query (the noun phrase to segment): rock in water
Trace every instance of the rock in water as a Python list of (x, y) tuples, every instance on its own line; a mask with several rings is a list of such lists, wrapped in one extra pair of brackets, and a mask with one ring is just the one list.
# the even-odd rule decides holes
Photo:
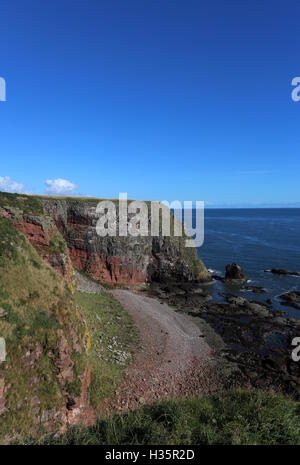
[(281, 295), (280, 298), (281, 299), (283, 304), (294, 307), (294, 308), (299, 309), (300, 309), (300, 292), (294, 291), (290, 292), (288, 292), (284, 294)]
[(233, 263), (231, 264), (227, 264), (226, 267), (225, 282), (230, 282), (234, 284), (243, 284), (248, 281), (243, 271), (242, 267), (236, 264), (237, 263)]
[(278, 269), (274, 268), (276, 269), (271, 269), (271, 273), (280, 275), (289, 276), (300, 276), (300, 273), (296, 271), (291, 271), (283, 269)]

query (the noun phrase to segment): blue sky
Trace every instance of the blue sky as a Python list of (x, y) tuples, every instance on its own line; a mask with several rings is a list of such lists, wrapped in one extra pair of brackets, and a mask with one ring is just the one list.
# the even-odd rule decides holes
[(119, 192), (127, 192), (132, 199), (204, 200), (209, 204), (227, 204), (292, 203), (300, 201), (300, 159), (299, 146), (300, 104), (291, 100), (291, 80), (300, 74), (300, 5), (298, 0), (241, 1), (161, 0), (74, 0), (12, 0), (1, 3), (0, 58), (0, 74), (7, 82), (7, 102), (0, 102), (0, 184), (3, 189), (21, 189), (34, 193), (57, 192), (65, 186), (58, 179), (69, 180), (69, 190), (86, 196), (116, 197)]

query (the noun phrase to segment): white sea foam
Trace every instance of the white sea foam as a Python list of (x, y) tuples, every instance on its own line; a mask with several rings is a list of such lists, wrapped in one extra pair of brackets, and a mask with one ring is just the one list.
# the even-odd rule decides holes
[(221, 271), (210, 268), (208, 270), (211, 274), (220, 275), (223, 273)]

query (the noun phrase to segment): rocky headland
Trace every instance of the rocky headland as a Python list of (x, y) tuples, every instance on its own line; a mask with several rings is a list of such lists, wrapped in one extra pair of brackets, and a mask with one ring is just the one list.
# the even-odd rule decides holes
[[(276, 390), (300, 398), (300, 364), (292, 360), (292, 340), (300, 334), (300, 320), (289, 319), (282, 311), (274, 311), (267, 299), (264, 303), (227, 293), (216, 303), (209, 290), (215, 281), (198, 256), (196, 248), (185, 248), (184, 237), (100, 237), (96, 232), (98, 199), (51, 198), (0, 193), (0, 335), (7, 340), (7, 361), (0, 364), (0, 438), (3, 443), (26, 433), (35, 436), (52, 431), (64, 431), (68, 426), (81, 422), (91, 423), (102, 408), (125, 410), (146, 402), (153, 402), (162, 397), (199, 394), (236, 386)], [(115, 391), (115, 401), (107, 400), (95, 393), (100, 371), (114, 362), (114, 374), (131, 361), (133, 332), (128, 314), (139, 329), (146, 346), (143, 354), (137, 350), (137, 364), (128, 367), (124, 382)], [(255, 294), (264, 294), (266, 289), (250, 285), (241, 267), (236, 263), (228, 264), (224, 277), (218, 277), (229, 289), (242, 288)], [(85, 297), (78, 300), (88, 303), (84, 312), (75, 297), (76, 288), (85, 295), (94, 295), (100, 312), (92, 316), (90, 310), (95, 308)], [(281, 295), (282, 302), (299, 310), (299, 292)], [(106, 287), (116, 288), (114, 295), (128, 311), (123, 312)], [(158, 372), (157, 381), (150, 379), (151, 367)], [(141, 382), (129, 382), (139, 378), (138, 367), (144, 374)], [(149, 318), (140, 315), (143, 308), (147, 310)], [(161, 349), (156, 351), (154, 338)], [(133, 396), (127, 397), (128, 388)]]
[[(124, 311), (119, 308), (119, 304), (94, 285), (89, 286), (99, 298), (95, 300), (101, 314), (85, 313), (74, 297), (76, 288), (82, 292), (82, 281), (74, 271), (79, 271), (106, 286), (118, 286), (123, 285), (140, 286), (152, 282), (204, 282), (212, 279), (194, 249), (185, 249), (183, 237), (99, 237), (96, 232), (98, 199), (60, 199), (0, 193), (0, 336), (5, 338), (7, 347), (7, 360), (0, 363), (0, 441), (6, 442), (25, 434), (35, 436), (52, 431), (62, 431), (67, 427), (80, 422), (89, 423), (95, 418), (99, 401), (110, 392), (125, 360), (129, 360), (134, 340), (127, 341), (131, 333), (130, 324)], [(111, 376), (111, 381), (101, 392), (102, 363), (106, 364), (103, 381)], [(80, 298), (79, 303), (84, 303), (88, 310), (91, 305), (87, 298)], [(105, 319), (107, 331), (102, 334)]]

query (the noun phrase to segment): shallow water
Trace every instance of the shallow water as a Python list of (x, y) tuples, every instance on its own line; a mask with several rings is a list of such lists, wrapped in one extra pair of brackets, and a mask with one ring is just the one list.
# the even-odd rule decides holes
[(295, 271), (300, 271), (300, 209), (205, 209), (205, 237), (203, 246), (198, 249), (199, 256), (205, 263), (207, 267), (219, 276), (224, 276), (226, 264), (235, 262), (242, 266), (251, 285), (262, 286), (267, 289), (267, 293), (259, 295), (251, 292), (229, 287), (218, 281), (210, 288), (215, 300), (223, 300), (222, 293), (242, 295), (250, 300), (265, 301), (271, 297), (273, 304), (273, 309), (285, 310), (291, 318), (300, 318), (300, 311), (291, 307), (281, 305), (278, 296), (292, 290), (300, 290), (300, 277), (277, 276), (264, 271), (265, 269), (280, 268)]

